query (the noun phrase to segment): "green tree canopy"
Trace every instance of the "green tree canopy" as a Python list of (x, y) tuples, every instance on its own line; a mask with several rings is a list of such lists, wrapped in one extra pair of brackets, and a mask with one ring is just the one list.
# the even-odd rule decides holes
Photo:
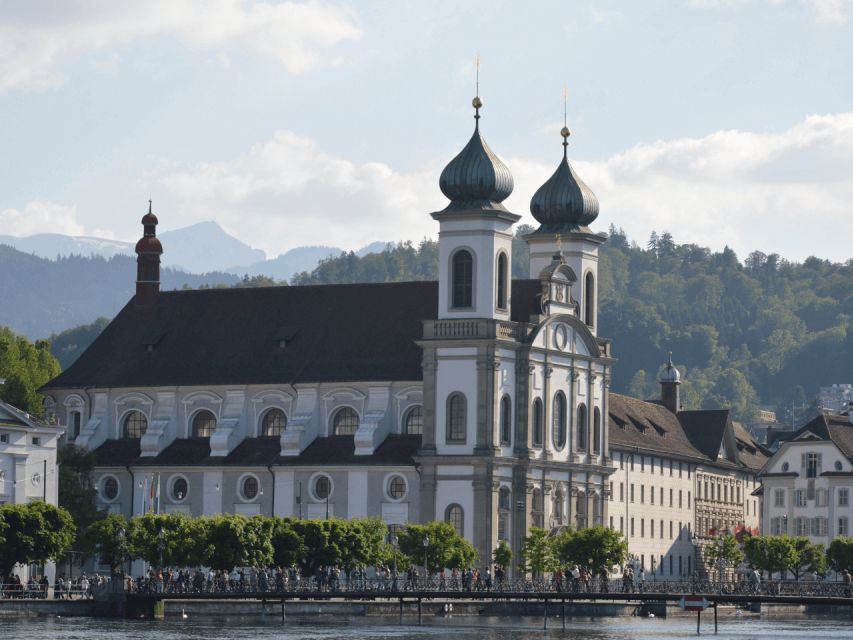
[(550, 537), (547, 530), (537, 527), (531, 527), (529, 535), (524, 538), (521, 551), (521, 556), (523, 560), (525, 569), (532, 571), (538, 575), (555, 570), (558, 564), (555, 547), (555, 539)]
[(204, 564), (216, 569), (229, 571), (238, 566), (268, 566), (273, 558), (272, 534), (273, 524), (271, 519), (260, 516), (247, 517), (240, 515), (221, 515), (203, 519), (205, 533), (204, 537), (206, 546), (202, 556)]
[(0, 519), (5, 523), (5, 541), (0, 548), (0, 575), (7, 577), (15, 564), (43, 563), (49, 560), (59, 558), (71, 547), (75, 534), (75, 525), (70, 515), (65, 509), (39, 501), (24, 504), (0, 506)]
[(493, 553), (493, 562), (497, 565), (510, 568), (513, 555), (512, 551), (506, 541), (502, 540), (494, 550)]
[(121, 513), (107, 513), (105, 517), (92, 523), (87, 530), (87, 539), (91, 541), (92, 547), (88, 550), (97, 554), (102, 563), (110, 566), (112, 572), (118, 571), (131, 556), (130, 541), (132, 534), (131, 527), (128, 521)]
[(834, 570), (839, 572), (845, 570), (853, 573), (853, 538), (849, 537), (836, 537), (830, 544), (826, 553), (828, 562)]
[(102, 516), (96, 505), (96, 491), (92, 478), (95, 458), (93, 453), (72, 443), (68, 443), (58, 449), (57, 460), (59, 469), (58, 504), (69, 512), (75, 522), (77, 534), (71, 550), (83, 553), (93, 553), (97, 539), (90, 534), (90, 526)]
[(577, 530), (566, 528), (554, 540), (553, 544), (558, 561), (565, 565), (578, 565), (594, 572), (599, 570), (603, 566), (609, 569), (613, 566), (623, 564), (628, 552), (627, 542), (621, 533), (602, 526), (596, 526)]
[(734, 535), (727, 534), (720, 537), (705, 548), (706, 559), (710, 569), (717, 569), (721, 567), (737, 567), (743, 560), (745, 556), (741, 547)]
[(43, 400), (37, 389), (60, 373), (60, 367), (56, 359), (51, 355), (49, 342), (42, 340), (32, 343), (23, 336), (17, 336), (8, 328), (0, 327), (0, 378), (5, 379), (6, 383), (0, 386), (0, 399), (20, 409), (36, 416), (44, 416)]
[(434, 521), (423, 525), (415, 524), (410, 524), (398, 533), (399, 548), (405, 555), (410, 563), (417, 565), (422, 565), (424, 560), (424, 548), (423, 541), (425, 537), (429, 537), (429, 544), (427, 550), (427, 559), (429, 571), (433, 573), (446, 568), (463, 568), (475, 565), (479, 557), (478, 553), (471, 543), (457, 533), (455, 529), (450, 523)]

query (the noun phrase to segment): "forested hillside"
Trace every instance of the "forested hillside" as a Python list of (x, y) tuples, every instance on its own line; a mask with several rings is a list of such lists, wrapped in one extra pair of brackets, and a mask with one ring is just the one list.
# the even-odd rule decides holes
[[(653, 234), (645, 247), (630, 242), (620, 230), (611, 228), (609, 241), (602, 246), (600, 269), (600, 334), (613, 339), (616, 363), (612, 389), (640, 397), (656, 397), (658, 372), (669, 350), (684, 374), (683, 401), (686, 408), (732, 407), (737, 417), (749, 420), (761, 404), (787, 409), (791, 402), (808, 403), (820, 386), (853, 379), (853, 260), (841, 265), (811, 257), (802, 264), (788, 262), (776, 255), (750, 254), (742, 263), (729, 248), (717, 253), (696, 245), (677, 245), (669, 234)], [(291, 284), (417, 280), (437, 278), (437, 243), (426, 239), (417, 246), (406, 242), (362, 258), (350, 253), (323, 261), (313, 272), (296, 275)], [(532, 229), (522, 226), (517, 232), (513, 260), (514, 277), (527, 277), (527, 247), (520, 237)]]
[[(92, 321), (101, 316), (114, 316), (134, 294), (136, 274), (136, 257), (117, 255), (110, 258), (73, 256), (49, 260), (18, 251), (8, 246), (0, 245), (0, 326), (7, 326), (17, 333), (36, 338)], [(232, 285), (240, 280), (236, 275), (222, 273), (195, 275), (164, 267), (161, 271), (162, 289), (178, 289), (184, 286), (196, 287), (217, 284)]]

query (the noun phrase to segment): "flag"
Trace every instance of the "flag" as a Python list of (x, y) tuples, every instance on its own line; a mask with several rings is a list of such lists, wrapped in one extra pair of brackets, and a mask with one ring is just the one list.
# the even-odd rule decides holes
[(149, 492), (148, 511), (151, 512), (154, 510), (154, 503), (155, 497), (157, 493), (154, 481), (154, 476), (152, 473), (150, 481)]

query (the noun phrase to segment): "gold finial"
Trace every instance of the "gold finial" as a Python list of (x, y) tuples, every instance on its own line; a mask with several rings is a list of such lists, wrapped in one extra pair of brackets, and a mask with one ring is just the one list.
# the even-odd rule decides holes
[(479, 109), (483, 107), (483, 103), (479, 96), (479, 80), (480, 58), (479, 52), (478, 52), (475, 59), (476, 76), (475, 87), (475, 96), (472, 101), (472, 105), (475, 109), (475, 130), (478, 131), (479, 123)]
[(564, 125), (561, 130), (560, 134), (563, 139), (564, 155), (566, 159), (567, 155), (568, 138), (571, 134), (571, 130), (567, 127), (567, 103), (568, 93), (567, 88), (564, 84), (563, 92), (564, 110)]

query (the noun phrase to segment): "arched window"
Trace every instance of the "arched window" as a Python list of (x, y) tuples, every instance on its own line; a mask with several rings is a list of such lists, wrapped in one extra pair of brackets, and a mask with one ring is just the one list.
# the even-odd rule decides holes
[(79, 436), (81, 428), (81, 414), (79, 411), (75, 411), (70, 414), (70, 435), (69, 439), (74, 440)]
[(537, 398), (533, 402), (532, 419), (532, 444), (535, 446), (541, 446), (543, 442), (544, 419), (543, 414), (543, 408), (541, 399)]
[(264, 414), (262, 422), (262, 436), (280, 436), (286, 428), (287, 420), (286, 416), (282, 410), (277, 408), (272, 408)]
[(123, 426), (124, 437), (131, 438), (141, 438), (146, 431), (148, 422), (146, 417), (142, 412), (135, 410), (127, 414), (124, 419)]
[(587, 272), (585, 279), (585, 294), (584, 305), (585, 312), (584, 321), (588, 326), (593, 327), (594, 325), (594, 310), (595, 300), (594, 277), (592, 272)]
[(601, 416), (599, 408), (595, 406), (593, 416), (593, 438), (592, 445), (594, 453), (599, 453), (601, 449)]
[(354, 435), (358, 429), (359, 423), (359, 418), (355, 410), (349, 407), (343, 407), (335, 413), (333, 420), (333, 435)]
[(511, 443), (512, 419), (512, 413), (511, 400), (508, 395), (504, 395), (501, 400), (500, 415), (500, 439), (501, 443), (507, 445)]
[(554, 445), (557, 449), (561, 449), (565, 446), (567, 430), (566, 417), (566, 399), (564, 394), (559, 390), (553, 399), (553, 419), (552, 432)]
[(192, 437), (207, 438), (212, 436), (216, 426), (216, 418), (213, 413), (207, 410), (201, 410), (193, 416), (192, 427)]
[(585, 404), (578, 405), (577, 415), (578, 451), (586, 451), (588, 446), (588, 431), (587, 410)]
[(505, 253), (501, 252), (498, 256), (497, 265), (497, 276), (496, 307), (504, 311), (507, 307), (508, 261)]
[(450, 504), (445, 511), (445, 521), (451, 524), (459, 536), (464, 536), (464, 512), (462, 507), (458, 504)]
[(448, 397), (447, 404), (447, 425), (446, 438), (447, 442), (456, 443), (464, 443), (466, 439), (467, 423), (466, 415), (467, 413), (467, 402), (465, 396), (459, 392), (455, 392)]
[(469, 308), (473, 306), (473, 259), (470, 252), (463, 249), (455, 253), (452, 259), (452, 307), (457, 308)]
[(404, 420), (405, 430), (404, 432), (409, 435), (423, 435), (423, 410), (421, 405), (417, 405), (408, 410)]

